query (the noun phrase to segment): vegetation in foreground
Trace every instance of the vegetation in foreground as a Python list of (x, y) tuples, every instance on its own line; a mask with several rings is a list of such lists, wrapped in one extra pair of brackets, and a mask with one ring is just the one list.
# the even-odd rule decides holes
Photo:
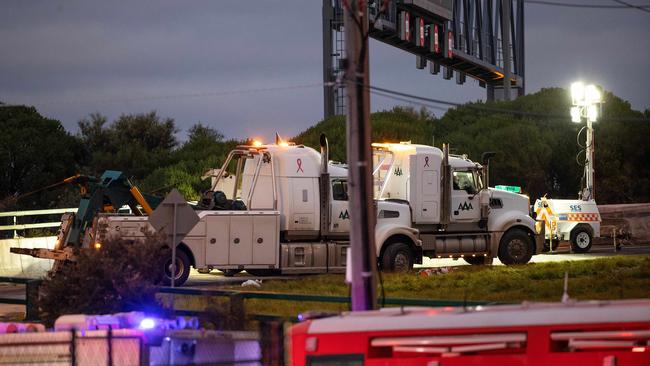
[[(562, 297), (565, 271), (569, 273), (569, 294), (571, 298), (581, 300), (608, 300), (639, 298), (650, 298), (650, 256), (627, 256), (580, 261), (570, 261), (551, 263), (532, 263), (521, 266), (494, 266), (486, 267), (466, 266), (454, 267), (450, 273), (423, 277), (416, 271), (406, 274), (383, 274), (383, 285), (385, 296), (392, 298), (412, 298), (438, 300), (459, 300), (515, 303), (525, 301), (559, 301)], [(303, 277), (297, 280), (265, 280), (260, 288), (246, 287), (232, 287), (228, 289), (236, 290), (343, 296), (348, 296), (348, 287), (344, 282), (344, 275), (316, 275)], [(246, 301), (247, 314), (268, 314), (293, 317), (304, 311), (346, 311), (349, 304), (260, 300), (251, 299)], [(176, 308), (199, 310), (214, 300), (177, 296)]]
[(122, 239), (105, 240), (99, 250), (91, 249), (80, 251), (77, 262), (69, 262), (53, 273), (49, 272), (40, 289), (38, 305), (41, 320), (50, 327), (61, 314), (107, 314), (132, 311), (144, 311), (160, 313), (164, 311), (157, 301), (155, 295), (157, 288), (156, 284), (162, 276), (160, 258), (164, 258), (168, 251), (161, 249), (161, 240), (153, 235), (137, 245)]

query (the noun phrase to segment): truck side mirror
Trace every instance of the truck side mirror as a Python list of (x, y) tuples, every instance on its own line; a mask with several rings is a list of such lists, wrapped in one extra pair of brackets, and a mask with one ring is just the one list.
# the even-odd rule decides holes
[(496, 152), (488, 151), (483, 153), (481, 157), (481, 162), (483, 166), (489, 165), (489, 161), (497, 154)]

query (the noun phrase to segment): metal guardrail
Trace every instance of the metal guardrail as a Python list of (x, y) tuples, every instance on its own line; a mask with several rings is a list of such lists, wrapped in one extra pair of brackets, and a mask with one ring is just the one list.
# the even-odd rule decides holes
[(39, 320), (37, 302), (39, 288), (43, 280), (30, 278), (10, 277), (0, 277), (0, 283), (4, 283), (25, 284), (25, 299), (5, 298), (0, 297), (0, 304), (11, 304), (26, 305), (26, 315), (25, 320)]
[[(160, 287), (157, 293), (195, 296), (218, 297), (227, 297), (231, 300), (230, 310), (245, 306), (243, 303), (245, 299), (259, 299), (310, 302), (345, 303), (350, 303), (350, 298), (346, 296), (333, 296), (302, 294), (294, 294), (254, 291), (225, 290), (211, 289), (183, 288)], [(378, 300), (382, 305), (403, 306), (423, 306), (434, 307), (457, 306), (473, 306), (495, 304), (495, 302), (477, 301), (439, 300), (396, 298), (387, 298)], [(202, 311), (186, 310), (174, 310), (177, 315), (196, 316), (207, 315), (207, 313)], [(281, 317), (257, 314), (249, 317), (255, 320), (265, 320), (280, 319)], [(243, 308), (234, 311), (243, 312)], [(297, 319), (293, 318), (288, 320), (294, 321)]]
[[(319, 302), (342, 303), (349, 303), (351, 299), (347, 296), (333, 296), (302, 294), (294, 294), (254, 291), (223, 290), (213, 289), (179, 288), (161, 287), (157, 293), (206, 296), (225, 297), (234, 296), (238, 295), (245, 299), (262, 299), (277, 300), (300, 301)], [(481, 305), (494, 304), (494, 302), (476, 301), (440, 300), (397, 298), (380, 299), (380, 302), (387, 305), (406, 306), (428, 306), (433, 307), (456, 306), (476, 306)]]
[(73, 213), (77, 213), (77, 208), (61, 208), (59, 209), (29, 210), (21, 211), (0, 212), (0, 218), (7, 217), (13, 218), (13, 225), (0, 225), (0, 231), (14, 231), (14, 238), (17, 236), (16, 230), (20, 230), (42, 228), (47, 228), (60, 227), (61, 221), (27, 224), (17, 224), (17, 217), (37, 216), (52, 215), (56, 214)]

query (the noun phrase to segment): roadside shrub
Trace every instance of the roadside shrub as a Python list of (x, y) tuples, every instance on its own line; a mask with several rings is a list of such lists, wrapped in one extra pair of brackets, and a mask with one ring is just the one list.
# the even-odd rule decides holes
[(150, 235), (144, 242), (133, 243), (123, 239), (105, 240), (99, 249), (93, 248), (82, 250), (75, 262), (67, 262), (49, 272), (40, 289), (38, 305), (41, 319), (48, 325), (52, 325), (58, 316), (66, 314), (103, 314), (132, 311), (162, 312), (162, 308), (155, 298), (156, 284), (162, 275), (161, 259), (166, 253), (162, 246), (162, 239)]

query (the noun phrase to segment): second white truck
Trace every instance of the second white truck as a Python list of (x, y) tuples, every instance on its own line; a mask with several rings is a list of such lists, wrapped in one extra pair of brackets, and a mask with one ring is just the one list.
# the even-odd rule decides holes
[(398, 143), (372, 144), (375, 151), (375, 194), (380, 202), (402, 201), (410, 206), (412, 227), (416, 229), (422, 242), (423, 255), (432, 258), (439, 257), (462, 258), (470, 264), (490, 264), (496, 256), (504, 264), (526, 264), (533, 255), (542, 252), (544, 234), (536, 229), (535, 222), (529, 215), (530, 200), (527, 196), (488, 187), (490, 153), (484, 155), (484, 166), (470, 160), (465, 156), (449, 155), (447, 145), (444, 151), (435, 147), (402, 142)]

